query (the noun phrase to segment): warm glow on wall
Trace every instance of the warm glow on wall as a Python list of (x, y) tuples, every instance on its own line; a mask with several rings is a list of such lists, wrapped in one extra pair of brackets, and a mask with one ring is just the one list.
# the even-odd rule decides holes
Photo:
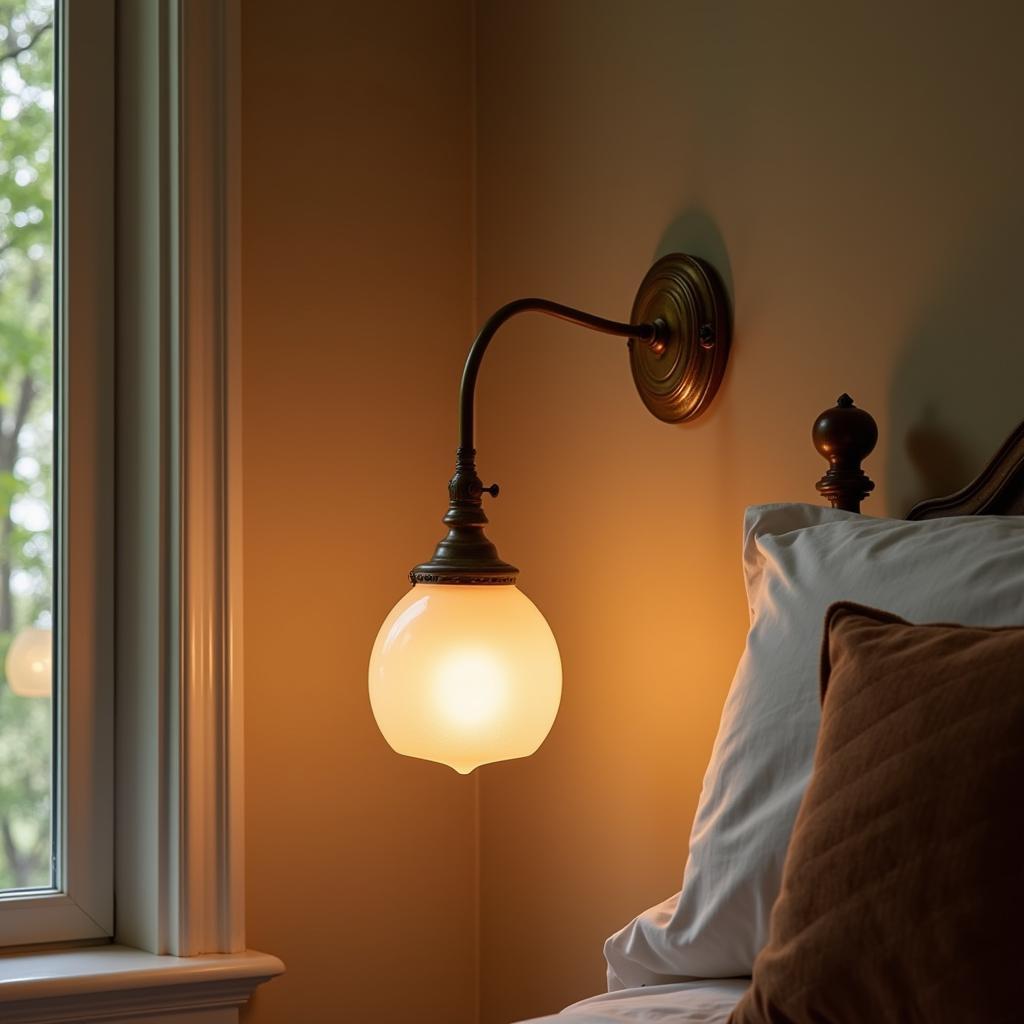
[(464, 775), (482, 764), (531, 755), (543, 742), (555, 718), (561, 696), (561, 663), (553, 634), (536, 606), (515, 586), (475, 586), (418, 584), (396, 605), (380, 629), (370, 660), (370, 699), (377, 723), (390, 745), (399, 753), (444, 763)]
[(513, 316), (527, 312), (542, 313), (602, 333), (628, 339), (631, 369), (641, 398), (654, 416), (674, 424), (695, 418), (709, 405), (723, 377), (728, 349), (730, 320), (724, 291), (714, 269), (697, 258), (674, 253), (657, 261), (642, 281), (628, 324), (612, 321), (543, 299), (520, 299), (501, 308), (487, 321), (471, 348), (465, 365), (460, 394), (460, 439), (444, 522), (449, 529), (430, 559), (411, 570), (412, 591), (400, 600), (380, 628), (370, 659), (369, 682), (372, 710), (383, 735), (397, 752), (446, 764), (465, 775), (481, 764), (531, 755), (547, 736), (558, 709), (562, 684), (560, 656), (551, 630), (537, 608), (517, 588), (518, 568), (502, 560), (484, 532), (483, 493), (497, 497), (498, 485), (484, 486), (476, 471), (474, 440), (475, 386), (482, 358), (496, 331)]

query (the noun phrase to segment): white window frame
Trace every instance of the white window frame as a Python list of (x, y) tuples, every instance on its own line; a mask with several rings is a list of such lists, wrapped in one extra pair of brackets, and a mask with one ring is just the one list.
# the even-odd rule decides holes
[(58, 297), (55, 324), (55, 511), (54, 608), (56, 717), (53, 830), (57, 872), (52, 891), (9, 891), (0, 896), (0, 947), (108, 939), (113, 933), (113, 603), (114, 153), (114, 0), (58, 0), (55, 13), (56, 170), (54, 279)]
[(128, 0), (118, 5), (118, 218), (117, 519), (118, 523), (116, 935), (119, 941), (155, 953), (185, 956), (244, 950), (243, 751), (241, 673), (241, 477), (239, 232), (239, 0)]
[[(120, 1019), (157, 1024), (233, 1024), (254, 987), (284, 970), (277, 958), (245, 949), (241, 633), (241, 463), (239, 78), (240, 0), (96, 0), (111, 3), (116, 25), (116, 70), (111, 95), (117, 114), (114, 163), (105, 181), (115, 180), (114, 304), (117, 338), (111, 357), (117, 402), (95, 411), (109, 418), (116, 455), (115, 520), (114, 717), (114, 805), (114, 945), (0, 958), (0, 1017), (5, 1023)], [(72, 858), (75, 846), (76, 809), (69, 822)], [(65, 0), (76, 12), (94, 0)], [(111, 306), (92, 311), (106, 325)]]

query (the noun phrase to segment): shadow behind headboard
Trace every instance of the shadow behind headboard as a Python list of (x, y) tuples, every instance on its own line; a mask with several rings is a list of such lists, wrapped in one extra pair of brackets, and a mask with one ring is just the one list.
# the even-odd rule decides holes
[[(877, 443), (877, 426), (869, 413), (856, 407), (850, 397), (844, 393), (838, 400), (836, 406), (822, 413), (813, 425), (812, 436), (815, 447), (829, 462), (829, 468), (816, 485), (818, 491), (835, 507), (859, 513), (861, 501), (874, 489), (874, 484), (862, 470), (861, 464)], [(952, 495), (924, 500), (913, 507), (905, 517), (913, 521), (963, 515), (1024, 515), (1024, 421), (1003, 444), (975, 480)]]

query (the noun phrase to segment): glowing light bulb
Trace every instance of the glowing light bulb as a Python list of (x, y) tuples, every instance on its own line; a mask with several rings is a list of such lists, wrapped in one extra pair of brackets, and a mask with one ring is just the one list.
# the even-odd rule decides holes
[(396, 752), (445, 764), (464, 774), (485, 763), (527, 756), (540, 746), (553, 724), (561, 696), (561, 663), (555, 639), (545, 619), (531, 601), (513, 585), (418, 584), (400, 600), (381, 626), (370, 657), (369, 688), (372, 710), (383, 735)]
[(14, 638), (8, 649), (4, 665), (5, 675), (9, 686), (16, 695), (27, 697), (49, 697), (52, 693), (52, 634), (50, 630), (36, 627), (24, 627)]

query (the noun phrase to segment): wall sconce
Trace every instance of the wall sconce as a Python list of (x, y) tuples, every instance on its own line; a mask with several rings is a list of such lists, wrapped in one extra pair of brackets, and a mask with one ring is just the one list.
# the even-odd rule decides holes
[(444, 763), (465, 775), (481, 764), (531, 755), (541, 745), (555, 719), (561, 695), (561, 665), (557, 644), (541, 612), (517, 587), (518, 568), (502, 560), (484, 532), (483, 493), (497, 497), (498, 485), (484, 486), (475, 468), (474, 396), (481, 361), (496, 331), (512, 317), (525, 312), (541, 313), (605, 334), (627, 338), (633, 378), (645, 406), (662, 421), (677, 423), (695, 419), (710, 405), (723, 377), (730, 340), (730, 320), (725, 290), (712, 266), (695, 257), (674, 253), (657, 260), (640, 285), (628, 324), (612, 321), (544, 299), (527, 298), (508, 303), (488, 319), (470, 349), (460, 386), (460, 437), (455, 472), (449, 484), (449, 508), (442, 521), (449, 527), (430, 560), (414, 567), (409, 575), (413, 586), (384, 620), (373, 647), (369, 668), (369, 691), (373, 713), (383, 735), (397, 753)]

